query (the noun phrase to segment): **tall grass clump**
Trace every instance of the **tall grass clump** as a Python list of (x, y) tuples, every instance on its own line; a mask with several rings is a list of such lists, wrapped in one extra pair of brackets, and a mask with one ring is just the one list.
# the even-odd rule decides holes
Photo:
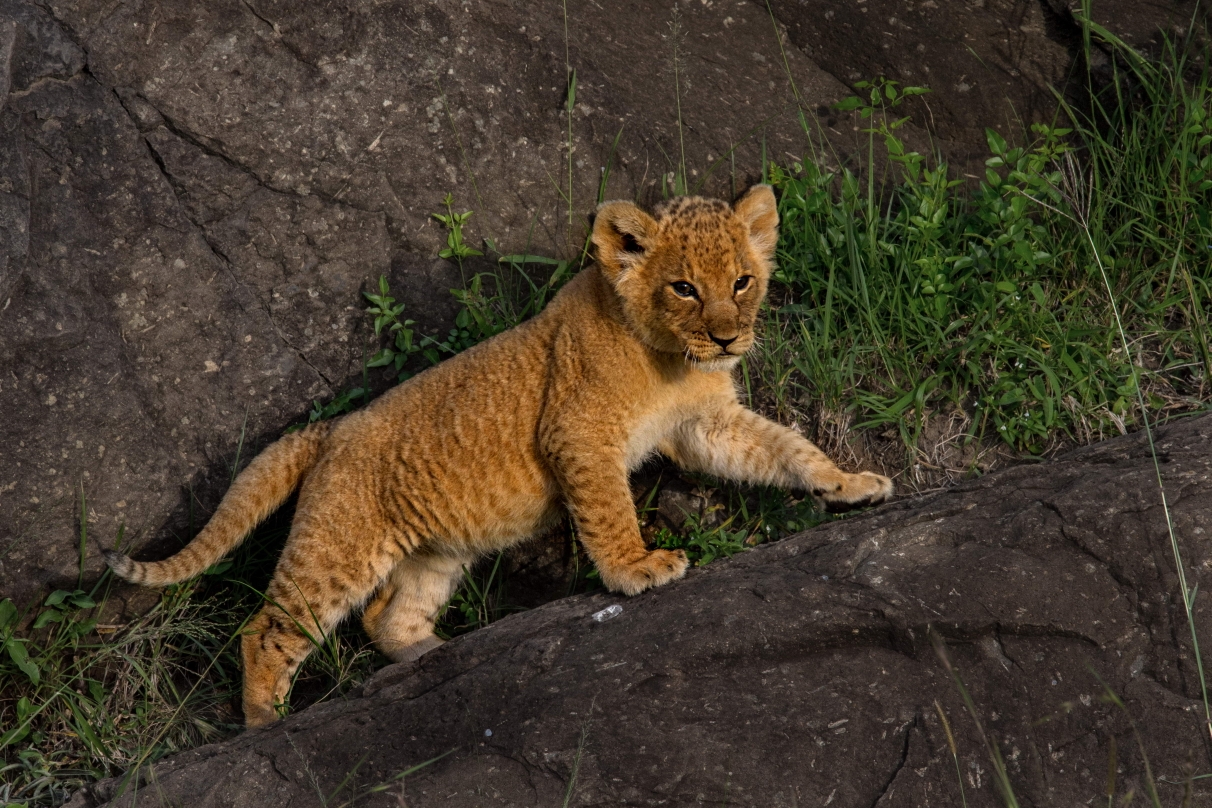
[[(0, 600), (0, 806), (61, 805), (74, 790), (99, 779), (132, 773), (168, 754), (220, 740), (240, 729), (240, 635), (245, 621), (255, 613), (287, 530), (284, 521), (275, 518), (234, 554), (191, 581), (167, 587), (138, 617), (124, 617), (122, 608), (110, 603), (111, 574), (107, 572), (90, 588), (53, 592), (23, 615), (9, 598)], [(308, 658), (293, 684), (300, 704), (313, 703), (346, 691), (368, 675), (376, 658), (368, 642), (353, 626), (344, 627)]]
[[(830, 172), (811, 160), (769, 170), (781, 197), (782, 228), (776, 277), (784, 295), (771, 304), (765, 349), (754, 364), (771, 405), (824, 429), (824, 420), (846, 411), (855, 429), (893, 430), (905, 447), (908, 468), (925, 455), (921, 437), (931, 419), (948, 418), (960, 440), (978, 444), (991, 439), (1012, 451), (1036, 454), (1136, 428), (1146, 412), (1156, 418), (1205, 406), (1209, 377), (1206, 315), (1212, 279), (1212, 133), (1205, 57), (1168, 42), (1162, 60), (1150, 63), (1100, 29), (1095, 33), (1114, 49), (1117, 74), (1106, 90), (1092, 88), (1093, 112), (1081, 114), (1065, 104), (1071, 125), (1033, 125), (1029, 144), (1012, 147), (997, 131), (986, 130), (990, 154), (984, 179), (972, 190), (951, 177), (947, 166), (905, 149), (893, 111), (910, 89), (886, 80), (862, 84), (867, 96), (842, 102), (869, 121), (870, 159), (860, 175), (846, 167)], [(1065, 192), (1065, 166), (1086, 166), (1097, 181), (1086, 218), (1093, 241), (1073, 216), (1072, 201)], [(1117, 311), (1130, 338), (1125, 352), (1116, 327)], [(882, 166), (875, 157), (877, 144), (888, 157)]]
[[(211, 680), (190, 693), (189, 671), (220, 647), (228, 632), (179, 590), (169, 594), (147, 614), (115, 633), (112, 626), (97, 626), (92, 598), (73, 597), (60, 601), (56, 620), (19, 639), (13, 636), (18, 616), (11, 600), (0, 601), (0, 630), (10, 658), (0, 660), (0, 714), (4, 731), (0, 739), (0, 804), (59, 805), (74, 788), (101, 777), (116, 775), (145, 758), (200, 745), (223, 735), (204, 705), (226, 698), (225, 685)], [(189, 720), (176, 722), (170, 716), (186, 706)], [(17, 642), (22, 649), (19, 657), (11, 652)]]

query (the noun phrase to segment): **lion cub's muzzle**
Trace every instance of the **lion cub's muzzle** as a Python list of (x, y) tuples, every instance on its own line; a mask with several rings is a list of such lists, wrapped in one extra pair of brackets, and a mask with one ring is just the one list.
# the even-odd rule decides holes
[(721, 367), (732, 365), (753, 347), (752, 335), (736, 330), (732, 331), (732, 336), (723, 337), (716, 333), (704, 330), (687, 341), (686, 357), (698, 363), (716, 364), (721, 363)]

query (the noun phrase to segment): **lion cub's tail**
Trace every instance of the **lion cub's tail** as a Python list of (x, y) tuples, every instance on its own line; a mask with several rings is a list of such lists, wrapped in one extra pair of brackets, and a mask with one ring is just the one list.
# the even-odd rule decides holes
[(332, 426), (327, 423), (315, 423), (282, 438), (264, 450), (238, 475), (205, 528), (184, 549), (166, 560), (155, 562), (137, 562), (118, 552), (103, 551), (106, 562), (118, 576), (129, 581), (149, 586), (159, 586), (178, 582), (199, 574), (241, 543), (251, 530), (284, 502), (298, 486), (304, 476), (317, 462), (323, 441)]

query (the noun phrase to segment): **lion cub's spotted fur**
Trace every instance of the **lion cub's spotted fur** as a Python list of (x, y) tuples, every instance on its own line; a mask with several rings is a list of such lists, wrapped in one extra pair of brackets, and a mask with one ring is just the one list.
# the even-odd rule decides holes
[(243, 638), (245, 718), (250, 727), (272, 722), (297, 667), (312, 649), (312, 637), (325, 637), (348, 613), (365, 603), (364, 627), (392, 660), (411, 660), (439, 644), (432, 627), (467, 563), (536, 534), (567, 510), (606, 587), (630, 595), (681, 577), (688, 564), (683, 552), (645, 548), (628, 484), (628, 472), (657, 451), (684, 467), (737, 480), (812, 491), (831, 504), (879, 502), (892, 492), (890, 480), (871, 473), (845, 474), (807, 439), (740, 406), (730, 371), (754, 342), (753, 328), (767, 285), (777, 234), (777, 207), (769, 186), (755, 186), (733, 205), (701, 198), (675, 198), (651, 216), (628, 202), (601, 205), (592, 231), (598, 262), (575, 277), (539, 316), (414, 377), (353, 414), (291, 434), (266, 449), (240, 474), (205, 529), (183, 551), (164, 561), (144, 564), (113, 553), (106, 557), (117, 573), (131, 581), (158, 586), (196, 575), (234, 547), (259, 522), (300, 487), (293, 525), (262, 609)]

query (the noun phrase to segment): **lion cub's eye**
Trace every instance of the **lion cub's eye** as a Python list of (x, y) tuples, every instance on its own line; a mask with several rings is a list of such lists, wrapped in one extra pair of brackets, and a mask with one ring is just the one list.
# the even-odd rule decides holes
[(685, 298), (692, 298), (697, 296), (697, 291), (693, 285), (684, 281), (678, 281), (671, 284), (671, 285), (676, 294)]
[(736, 282), (734, 286), (735, 292), (739, 293), (747, 288), (752, 280), (752, 276), (741, 276)]

